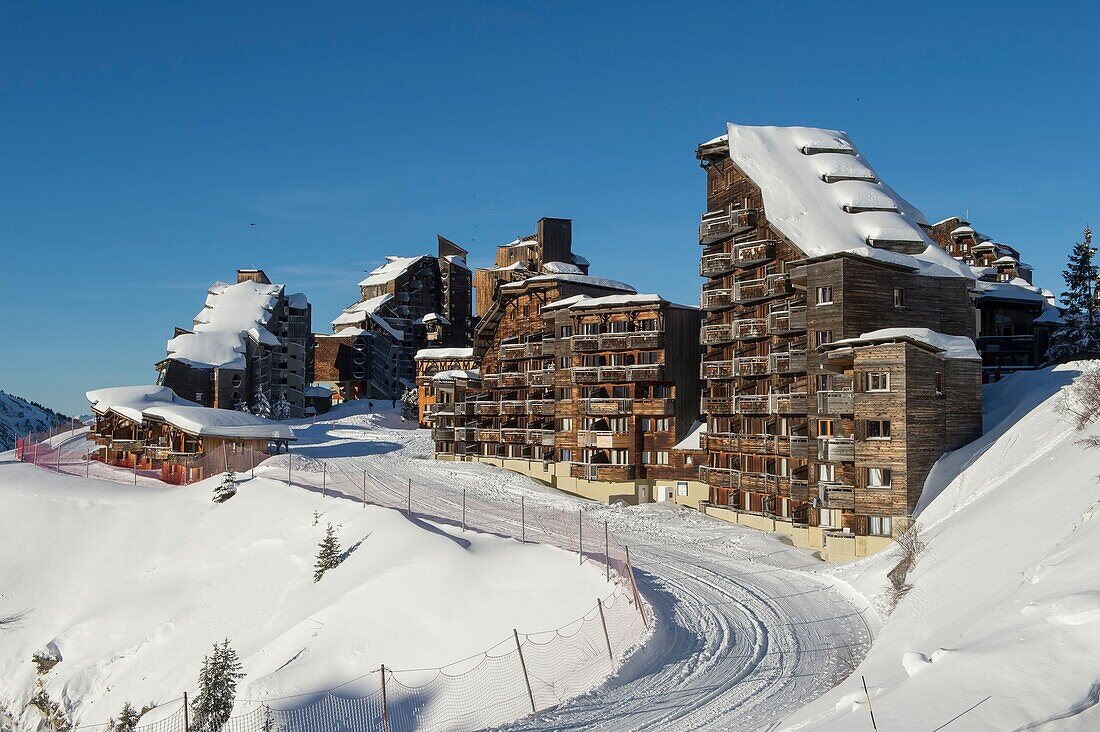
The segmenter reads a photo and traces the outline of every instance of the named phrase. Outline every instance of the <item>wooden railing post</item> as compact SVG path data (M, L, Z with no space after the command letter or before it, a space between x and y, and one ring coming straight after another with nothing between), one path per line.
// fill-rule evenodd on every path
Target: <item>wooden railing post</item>
M537 712L535 704L531 685L522 650L518 636L518 630L514 629L514 636L522 671L524 676L525 682L529 697L533 714Z
M382 732L388 732L389 728L388 721L387 694L386 689L386 670L384 664L381 664L381 674L382 680L381 684L382 700Z
M188 696L187 692L183 692L183 708L184 728L184 732L190 732L189 727L189 711Z
M597 599L597 605L599 612L601 623L604 633L610 660L613 670L616 666L608 631L606 623L605 615L601 599Z

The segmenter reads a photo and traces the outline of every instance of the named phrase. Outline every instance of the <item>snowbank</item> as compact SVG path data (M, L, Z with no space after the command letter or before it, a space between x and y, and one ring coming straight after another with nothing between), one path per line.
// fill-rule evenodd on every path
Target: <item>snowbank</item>
M918 512L928 546L909 578L914 587L887 620L869 655L849 680L787 720L788 729L853 730L870 725L859 676L866 676L879 729L937 729L954 719L949 729L1011 729L1090 730L1100 728L1100 708L1096 707L1100 676L1095 661L1100 651L1100 530L1097 476L1100 472L1100 453L1077 444L1080 437L1100 434L1100 425L1079 433L1056 410L1059 394L1086 364L1072 364L1047 370L1018 373L986 388L986 436L942 458L929 476ZM898 556L890 552L837 570L835 574L869 598L879 598Z

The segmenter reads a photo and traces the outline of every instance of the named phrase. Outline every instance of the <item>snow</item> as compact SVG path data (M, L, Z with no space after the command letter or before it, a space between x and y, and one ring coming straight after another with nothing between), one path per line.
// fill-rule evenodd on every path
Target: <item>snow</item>
M706 435L707 431L707 425L705 420L696 420L689 431L682 440L673 447L673 450L702 450L702 437Z
M970 272L929 239L921 227L926 221L923 214L880 180L844 132L803 127L754 127L731 124L728 128L729 153L732 161L761 188L768 221L808 257L813 258L846 252L908 266L928 275L971 277ZM923 252L916 255L900 254L868 246L871 239L898 240L925 244ZM855 171L875 176L876 182L846 179L827 184L822 176L850 174ZM844 206L889 205L897 211L845 212ZM832 150L805 155L803 148Z
M572 253L571 258L573 263L581 267L590 266L590 261L581 255L576 253Z
M430 348L420 349L414 357L414 360L451 359L474 358L474 350L472 347L460 348Z
M928 547L908 577L914 588L887 619L869 655L850 680L790 718L786 729L847 730L868 728L860 676L866 676L879 729L1042 730L1096 730L1100 724L1097 696L1100 680L1095 661L1100 651L1100 526L1096 482L1100 461L1095 451L1080 444L1080 438L1100 436L1100 426L1094 424L1079 434L1058 407L1064 389L1084 370L1098 366L1091 362L1017 373L985 387L985 435L977 441L940 459L927 480L917 511ZM870 599L880 596L898 556L890 552L834 570L837 577Z
M396 279L408 271L411 267L422 259L429 258L427 254L411 257L386 256L387 263L371 271L367 277L359 283L360 287L384 285Z
M585 309L626 305L653 305L663 303L664 299L658 294L636 294L634 295L613 295L598 297L588 297L570 305L570 309Z
M220 476L185 487L118 484L48 473L32 466L0 461L0 617L16 614L20 620L4 630L0 651L0 709L14 713L19 729L32 729L38 713L25 705L39 679L48 695L71 711L78 723L104 723L126 703L165 703L164 713L177 711L180 691L194 690L202 655L225 636L241 657L246 675L239 687L240 700L313 693L343 684L340 694L366 693L355 680L384 664L397 669L433 668L466 658L512 638L513 627L523 633L558 628L592 611L595 599L609 594L602 564L578 564L575 553L408 518L401 513L284 485L284 462L251 481L241 473L238 494L223 505L210 500ZM405 426L392 414L350 419L317 429L305 422L298 435L319 454L366 454L365 462L386 475L378 450L394 449L394 437L424 435ZM314 585L311 566L328 522L335 525L348 559ZM30 655L52 643L64 659L44 677L37 677ZM416 460L419 470L446 479L448 465Z
M469 270L470 269L467 263L465 256L459 255L448 255L444 257L447 262L463 269Z
M432 312L425 315L417 320L422 324L433 322L439 322L444 325L450 325L450 320L441 314Z
M295 293L288 296L288 304L290 308L297 309L305 309L309 307L308 298L304 293Z
M142 414L145 409L152 406L174 404L198 407L196 403L180 398L172 389L162 386L127 386L102 388L86 392L86 397L90 402L92 410L97 414L106 415L110 410L132 422L138 423L142 422Z
M581 267L575 264L555 261L544 263L543 268L544 273L556 274L560 273L577 274L583 274Z
M952 236L975 235L976 231L971 227L967 225L962 225L952 230L950 233Z
M495 271L526 271L527 267L525 263L520 261L518 261L510 265L504 266L496 266L492 268Z
M1046 324L1059 325L1065 322L1058 308L1048 302L1044 305L1042 314L1033 322Z
M999 299L1038 302L1047 302L1047 298L1041 289L1018 277L1013 277L1007 282L994 279L983 279L985 278L997 278L997 271L991 267L970 267L976 279L975 285L982 295Z
M859 337L839 340L828 344L826 348L867 345L898 340L912 340L928 345L941 352L944 358L971 360L980 360L974 341L967 336L952 336L925 328L887 328L863 333Z
M244 439L294 439L293 432L289 426L243 412L234 410L209 408L184 404L158 404L144 408L142 415L146 417L156 417L190 434L201 436L214 436Z
M635 288L619 281L603 278L572 274L549 274L545 275L539 275L520 281L502 284L500 289L521 289L529 283L552 282L568 282L582 284L630 293L636 293Z
M362 324L370 314L375 312L394 297L390 292L358 302L345 309L342 314L332 321L333 326Z
M1006 264L1017 265L1018 263L1015 257L1005 255L997 259L992 262L993 265Z
M0 390L0 452L13 449L17 438L32 432L46 431L58 424L67 422L69 418L43 406Z
M444 381L458 379L478 379L480 376L480 369L467 370L459 369L452 369L438 372L431 377L433 381Z
M311 385L305 389L305 396L312 398L332 398L334 392L328 387L317 385Z
M265 329L274 308L283 292L283 286L262 284L250 280L231 285L219 282L210 287L203 310L195 317L193 332L177 336L168 342L168 358L196 367L244 369L246 365L245 360L246 348L242 334L249 334L260 343L267 345L278 345L280 341Z

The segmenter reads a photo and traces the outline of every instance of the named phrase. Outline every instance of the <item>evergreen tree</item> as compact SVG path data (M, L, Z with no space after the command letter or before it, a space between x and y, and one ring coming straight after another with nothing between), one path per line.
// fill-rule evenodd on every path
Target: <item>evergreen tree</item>
M1083 241L1076 244L1070 256L1067 268L1062 272L1067 290L1061 294L1065 325L1052 336L1052 345L1048 353L1048 361L1053 362L1065 361L1079 355L1091 355L1100 353L1100 315L1095 297L1098 276L1100 272L1093 260L1096 251L1092 246L1092 231L1086 225Z
M266 393L261 389L257 387L253 399L252 413L257 416L267 419L272 418L272 407Z
M109 732L135 732L141 715L129 702L126 702L117 719L112 719L109 724L108 728Z
M232 408L236 411L243 412L247 413L250 412L249 407L246 401L238 399L234 404Z
M223 473L221 483L214 487L214 502L220 503L224 502L235 495L237 491L235 476L234 471L228 470Z
M284 391L281 391L277 400L272 410L272 417L276 420L284 420L289 419L291 415L290 410L291 408Z
M225 639L221 644L214 643L213 654L204 657L198 681L199 685L199 693L192 702L192 732L218 732L231 716L235 702L237 681L244 676L237 653L229 646L229 640Z
M411 419L415 420L419 419L419 395L416 389L410 388L405 391L400 400L401 404L401 415L403 420Z
M341 560L341 549L333 526L330 522L327 526L324 539L320 542L319 549L315 565L314 582L319 582L325 572L338 566Z

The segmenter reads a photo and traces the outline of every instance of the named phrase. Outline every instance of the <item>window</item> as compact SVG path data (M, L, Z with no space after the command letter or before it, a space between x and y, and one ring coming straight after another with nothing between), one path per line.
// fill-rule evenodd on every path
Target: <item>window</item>
M670 424L670 419L666 417L664 418L642 418L642 430L646 432L653 431L668 431Z
M626 399L631 398L630 387L626 386L612 386L612 397L618 399Z
M640 365L655 364L660 364L660 351L643 351L638 353L637 358L637 363Z
M830 463L818 463L818 478L819 482L827 482L825 483L835 482L835 465Z
M891 425L890 420L868 420L866 424L866 439L871 440L887 440L891 439Z
M569 369L572 365L571 358L567 356L559 357L559 362L558 367L562 369Z
M893 288L893 303L895 308L900 308L904 307L905 303L904 290L903 288Z
M598 322L586 322L581 324L581 330L583 334L590 335L600 334L600 326Z
M934 375L934 385L935 391L937 396L943 396L942 372L937 371Z
M892 470L888 468L867 468L867 486L875 488L889 488L892 484Z
M555 398L559 401L564 401L571 400L572 397L570 388L564 388L560 387L555 389Z
M832 286L821 286L817 288L817 305L825 305L833 303L833 290Z
M567 432L573 430L573 418L563 418L559 420L559 425L558 427L559 431Z
M669 451L656 451L656 464L661 465L669 465Z
M821 509L819 513L819 526L826 528L840 528L841 510L837 509Z
M650 396L654 399L660 399L669 398L672 396L670 387L666 385L653 385L650 390Z
M612 465L626 465L630 464L629 455L629 451L626 449L612 449L610 452L610 460Z
M831 376L827 374L818 374L816 378L817 380L817 391L829 391L831 387Z
M522 308L522 313L523 317L528 317L530 314L530 306L528 305L523 305Z
M815 332L815 346L821 346L832 342L832 330L820 330Z
M608 332L613 333L625 333L629 331L629 321L618 321L610 321Z
M876 372L866 374L866 391L871 392L887 392L890 390L889 379L889 373Z
M652 453L648 451L643 451L641 454L641 464L646 465L652 464Z
M834 421L830 419L819 419L817 422L817 433L819 437L830 437L834 435Z
M567 338L571 337L573 333L573 329L571 325L565 325L560 327L559 334L561 338Z
M635 328L636 332L654 332L658 331L658 320L655 318L646 318L644 319L640 319L636 321Z
M869 516L869 534L880 536L892 536L892 521L890 517Z

